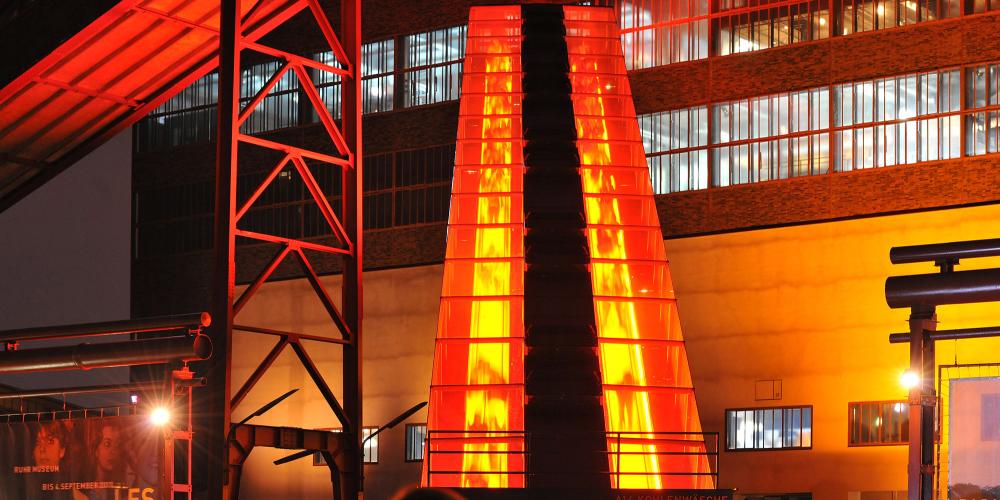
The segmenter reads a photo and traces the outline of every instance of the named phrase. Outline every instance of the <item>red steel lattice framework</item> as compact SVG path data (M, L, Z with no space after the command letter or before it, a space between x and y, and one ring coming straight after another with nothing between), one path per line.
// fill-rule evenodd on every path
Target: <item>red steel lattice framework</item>
M338 496L354 499L360 489L361 371L361 202L360 11L360 0L342 0L340 37L333 29L318 0L297 1L308 10L336 59L329 65L273 48L241 35L243 18L237 0L222 1L220 32L220 55L215 233L216 246L213 283L213 316L218 319L213 333L216 350L208 377L206 436L209 497L226 498L238 490L239 473L248 452L228 438L240 431L231 425L231 411L239 405L285 348L290 346L344 429L340 452L332 457L340 474ZM293 256L340 335L339 339L234 323L238 314L283 261ZM334 243L330 245L241 229L240 222L254 203L282 172L290 168L299 175L333 235ZM329 153L247 135L240 131L241 124L251 115L272 88L290 71L297 77L329 138L333 153ZM278 341L239 390L231 391L232 338L234 330L278 337ZM235 295L236 261L235 242L237 237L278 245L278 251L237 299ZM237 200L237 179L241 144L279 153L282 157L246 200ZM278 69L243 107L240 103L240 55L246 49L282 61ZM309 355L303 340L343 346L343 399L339 400ZM342 256L343 281L341 307L336 304L319 279L307 251ZM341 124L335 122L307 70L323 72L340 76L343 88ZM340 168L342 184L340 217L336 212L313 175L310 163L317 168Z

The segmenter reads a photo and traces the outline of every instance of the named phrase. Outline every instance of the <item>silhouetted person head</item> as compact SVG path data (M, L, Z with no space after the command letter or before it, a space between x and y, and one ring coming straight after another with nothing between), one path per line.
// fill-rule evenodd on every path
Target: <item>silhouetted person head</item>
M463 496L452 490L445 488L420 488L413 486L399 490L393 497L393 500L465 500Z

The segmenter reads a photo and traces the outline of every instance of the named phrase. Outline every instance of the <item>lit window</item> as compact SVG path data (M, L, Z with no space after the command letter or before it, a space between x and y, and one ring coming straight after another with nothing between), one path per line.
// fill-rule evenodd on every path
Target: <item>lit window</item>
M411 107L458 99L461 80L463 59L465 54L466 25L419 33L406 36L404 40L404 73L403 78L404 106Z
M708 112L706 106L641 115L638 118L648 162L654 194L663 194L698 189L708 188Z
M960 139L960 83L958 70L951 70L886 78L838 85L834 87L834 125L841 129L833 135L838 151L836 171L846 171L953 158L959 157ZM926 115L943 115L931 118L920 118Z
M325 71L316 71L312 73L313 81L319 92L321 99L326 105L333 118L340 119L341 117L342 95L341 90L341 76ZM313 57L316 61L327 65L336 66L337 62L335 57L332 51L316 53ZM310 110L312 114L311 119L314 123L318 121L318 116L314 110Z
M824 132L829 128L829 91L826 87L809 90L758 97L713 105L712 143L719 146L712 147L713 181L715 186L725 186L828 173L830 157L829 134Z
M388 111L393 109L394 83L394 39L388 39L376 42L367 43L362 46L362 113L370 113Z
M894 444L906 444L908 440L909 407L906 401L887 401L883 402L861 402L849 404L849 446L889 445Z
M406 427L406 439L405 460L409 462L412 461L421 461L424 457L424 449L427 429L426 424L408 424Z
M394 68L394 39L364 43L361 48L362 98L362 113L370 113L393 110ZM340 76L322 71L314 71L314 82L319 90L321 96L334 118L341 118L341 95ZM328 65L336 65L336 59L331 50L314 55L314 59ZM314 112L312 119L316 122L317 118Z
M713 23L716 40L716 50L718 55L726 55L760 50L807 41L823 39L829 37L829 11L825 9L818 9L819 4L812 2L793 4L782 3L773 7L763 6L747 13L748 4L747 0L720 0L719 9L720 14ZM726 15L727 11L737 11L738 13Z
M708 0L623 0L619 5L619 14L621 22L621 42L628 70L653 67L680 62L702 59L708 56L709 9Z
M367 464L376 464L379 460L379 435L375 435L369 439L378 428L374 427L365 427L362 431L362 439L368 439L364 444L363 455L363 462Z
M285 72L247 119L240 128L243 133L252 134L299 125L298 82L294 73L290 70ZM282 63L275 61L250 66L241 71L241 106L248 104L256 94L278 70Z
M967 107L975 111L966 116L967 131L966 146L966 153L970 155L979 155L1000 152L1000 112L996 109L1000 102L1000 63L982 66L978 66L967 69L967 87L966 91ZM988 110L983 108L993 108Z
M940 2L929 0L844 0L842 10L842 34L847 34L892 28L926 21L959 16L962 11L962 3L958 0L945 0Z
M726 450L806 449L812 447L811 435L812 427L812 406L802 407L768 408L726 410Z

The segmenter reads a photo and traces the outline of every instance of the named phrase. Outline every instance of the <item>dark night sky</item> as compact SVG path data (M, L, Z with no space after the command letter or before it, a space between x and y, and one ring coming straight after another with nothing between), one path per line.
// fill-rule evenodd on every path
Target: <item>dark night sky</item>
M0 215L0 330L28 327L127 319L130 311L131 131L127 130ZM127 372L124 368L86 372L72 371L67 372L0 376L0 383L26 388L38 388L127 382ZM24 348L37 347L41 343L24 344Z

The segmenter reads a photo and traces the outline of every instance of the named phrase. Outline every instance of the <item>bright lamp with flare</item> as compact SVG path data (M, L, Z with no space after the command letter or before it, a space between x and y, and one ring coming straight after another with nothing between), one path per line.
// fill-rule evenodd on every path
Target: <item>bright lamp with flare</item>
M151 424L157 427L161 427L170 423L171 419L171 413L169 409L159 405L151 410L149 417Z

